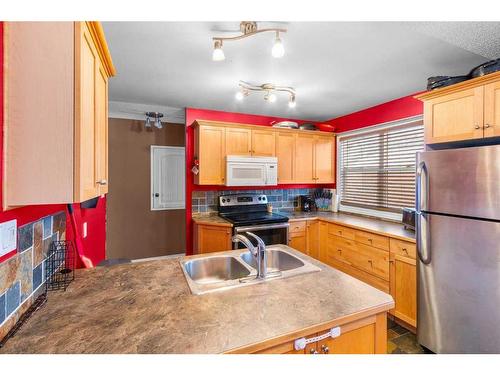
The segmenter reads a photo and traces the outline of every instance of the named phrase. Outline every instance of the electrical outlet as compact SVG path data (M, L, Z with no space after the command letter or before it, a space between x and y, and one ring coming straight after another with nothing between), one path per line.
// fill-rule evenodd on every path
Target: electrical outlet
M10 252L15 250L17 247L17 220L12 220L0 224L0 257Z
M84 222L83 225L82 237L85 238L87 237L87 222Z

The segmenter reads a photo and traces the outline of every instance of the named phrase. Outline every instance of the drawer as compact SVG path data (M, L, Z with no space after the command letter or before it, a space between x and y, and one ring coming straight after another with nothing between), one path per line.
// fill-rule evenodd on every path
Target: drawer
M416 259L416 244L414 243L399 240L391 238L390 241L390 251L396 254L414 259Z
M334 224L329 224L329 234L331 234L353 240L355 239L355 230L349 228Z
M356 251L350 252L350 261L352 265L366 272L385 280L389 280L389 253L385 251L373 247L360 244L356 244Z
M360 243L384 250L389 251L389 238L385 236L375 234L367 232L355 230L355 240Z
M306 228L306 221L296 221L294 222L290 222L289 225L289 231L290 233L301 232L305 232Z
M327 258L336 260L347 264L351 264L350 260L353 256L351 254L355 248L355 244L354 241L347 240L341 237L333 235L329 235L328 247L327 252Z

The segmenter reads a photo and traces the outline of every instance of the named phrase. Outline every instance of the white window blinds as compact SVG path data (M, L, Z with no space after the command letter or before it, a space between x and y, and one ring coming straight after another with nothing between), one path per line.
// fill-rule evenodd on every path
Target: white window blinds
M341 197L341 205L394 212L400 213L402 207L415 207L415 172L416 152L424 150L424 134L422 122L420 120L407 125L390 127L372 132L349 136L339 139L339 189Z

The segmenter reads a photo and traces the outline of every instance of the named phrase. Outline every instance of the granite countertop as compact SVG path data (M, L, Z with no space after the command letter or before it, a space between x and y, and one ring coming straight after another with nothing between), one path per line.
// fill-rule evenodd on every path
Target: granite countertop
M239 348L357 313L367 315L387 310L394 306L392 297L358 280L287 247L289 251L321 268L318 272L197 296L191 294L179 264L184 257L81 270L66 292L50 293L48 302L36 312L4 346L0 353L219 353Z
M291 211L281 211L277 213L287 216L291 220L306 220L321 219L330 222L376 233L412 242L415 242L415 232L410 230L406 230L402 224L370 217L340 212L314 211L313 212Z
M192 218L195 223L200 224L204 224L215 225L232 227L234 225L233 224L221 217L216 213L201 213L197 214L193 214Z

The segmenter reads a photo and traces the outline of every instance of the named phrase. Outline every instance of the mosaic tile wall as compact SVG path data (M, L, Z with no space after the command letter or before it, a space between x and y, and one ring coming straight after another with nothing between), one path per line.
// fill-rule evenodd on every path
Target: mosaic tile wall
M0 264L0 339L4 337L21 316L30 306L43 288L40 288L46 279L46 258L50 245L53 241L64 240L66 236L66 213L62 211L55 214L22 226L18 228L17 254Z
M217 199L219 195L242 194L266 194L268 198L268 202L273 205L273 211L286 210L291 210L296 207L298 195L310 195L316 189L279 189L275 190L243 190L205 191L194 191L192 195L192 213L204 213L217 212Z

